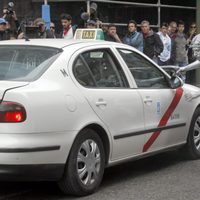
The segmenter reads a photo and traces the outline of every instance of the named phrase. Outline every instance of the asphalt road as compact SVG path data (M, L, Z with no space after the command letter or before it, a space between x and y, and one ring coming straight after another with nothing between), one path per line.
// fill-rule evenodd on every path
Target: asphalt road
M63 196L59 191L55 183L10 183L0 182L0 199L25 200L75 200L73 199L80 200L133 200L200 200L200 160L190 161L184 159L176 152L169 152L149 158L133 162L132 162L106 169L102 184L98 191L94 194L83 198L76 198L69 196Z

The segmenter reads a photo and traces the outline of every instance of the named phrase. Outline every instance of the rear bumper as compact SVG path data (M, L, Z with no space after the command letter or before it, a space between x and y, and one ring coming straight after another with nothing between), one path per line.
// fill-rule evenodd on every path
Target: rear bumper
M65 165L63 164L43 164L39 165L0 165L0 181L56 181L60 180L63 175Z
M42 133L10 134L6 134L0 133L0 173L2 175L1 166L34 166L34 167L42 165L65 165L69 153L75 137L76 133L72 131L68 131L66 132L50 132Z
M57 181L62 178L64 171L65 165L72 145L76 134L76 132L72 131L68 131L64 132L52 132L38 133L8 134L0 133L0 181Z

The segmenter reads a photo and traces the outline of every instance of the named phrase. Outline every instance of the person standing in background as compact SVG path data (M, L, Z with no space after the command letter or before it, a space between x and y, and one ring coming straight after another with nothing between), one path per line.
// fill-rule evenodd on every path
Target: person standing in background
M4 18L0 18L0 41L3 40L9 40L10 39L10 35L8 31L7 33L7 23L5 19Z
M187 41L185 33L184 35L185 26L184 22L180 20L178 23L178 31L176 35L176 37L174 41L174 45L172 51L172 52L175 56L175 65L180 66L178 67L183 67L187 65L188 64L187 51Z
M158 57L163 50L164 49L163 44L158 34L153 32L154 31L150 29L150 23L147 21L145 20L141 22L141 29L143 34L144 48L143 52L150 58L156 62L157 64L157 61Z
M36 35L35 34L35 38L53 38L53 36L51 32L51 31L46 28L45 21L41 18L37 18L34 22L34 24L37 28L38 26L38 31Z
M171 21L169 24L168 29L168 33L169 37L173 40L176 38L177 28L177 23L175 21Z
M187 34L186 35L186 36L188 47L191 43L192 39L196 36L197 32L197 27L195 22L194 22L190 24L189 30ZM188 48L188 62L190 63L194 61L192 57L192 49L190 48Z
M117 29L115 25L113 24L109 24L108 29L104 36L105 36L105 40L108 41L121 43L121 41L117 33Z
M50 24L50 30L53 37L53 38L57 38L55 30L55 25L52 21Z
M141 33L137 32L137 25L136 21L132 20L131 19L128 23L127 28L128 26L128 33L124 36L123 41L123 43L134 47L138 49L139 51L143 52L143 35Z
M171 40L167 33L168 29L168 24L166 23L162 23L161 27L160 28L160 32L158 32L158 36L159 35L161 40L162 40L164 46L164 50L161 53L159 57L158 55L158 65L162 66L166 65L170 65L169 64L171 53Z
M175 37L176 39L177 29L177 23L175 21L171 21L169 24L168 30L168 34L171 39L171 47L173 50L174 43ZM171 54L169 64L174 65L175 65L175 53L174 55L171 51Z
M195 22L192 22L190 25L188 33L186 35L188 47L188 55L187 53L188 59L188 63L191 63L195 61L196 59L193 55L193 51L191 47L190 46L193 39L197 34L197 26ZM188 83L194 85L195 85L196 78L195 74L195 70L191 70L186 73L186 83Z
M62 14L61 15L61 21L62 27L63 29L59 35L59 38L69 39L73 39L74 33L73 34L73 29L71 23L72 25L72 19L71 15L64 13Z

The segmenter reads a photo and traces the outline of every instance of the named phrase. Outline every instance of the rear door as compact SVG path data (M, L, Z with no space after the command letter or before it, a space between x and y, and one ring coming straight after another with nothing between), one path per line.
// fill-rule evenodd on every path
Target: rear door
M126 76L126 71L123 70L110 48L106 47L96 47L91 49L91 47L77 52L72 58L70 62L72 65L71 76L74 77L76 83L94 111L108 128L112 136L113 142L112 160L121 159L141 152L144 142L144 135L137 134L139 131L144 130L143 104L140 96L137 90L130 89L130 84Z
M144 57L137 53L131 50L122 49L118 49L118 51L124 60L128 67L136 83L138 89L137 89L142 99L144 108L145 130L145 143L142 151L144 152L156 150L168 147L184 142L185 138L185 128L187 119L187 115L183 95L183 89L181 88L173 89L169 87L169 82L166 75L160 70L154 64Z

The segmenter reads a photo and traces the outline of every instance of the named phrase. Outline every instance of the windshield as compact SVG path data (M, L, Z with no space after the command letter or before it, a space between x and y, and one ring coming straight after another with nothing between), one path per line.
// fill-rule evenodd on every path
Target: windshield
M0 46L0 80L26 81L31 81L35 80L41 76L56 59L61 53L62 49L55 48L49 47L34 46L20 45L16 46L16 45L7 45L3 46Z

